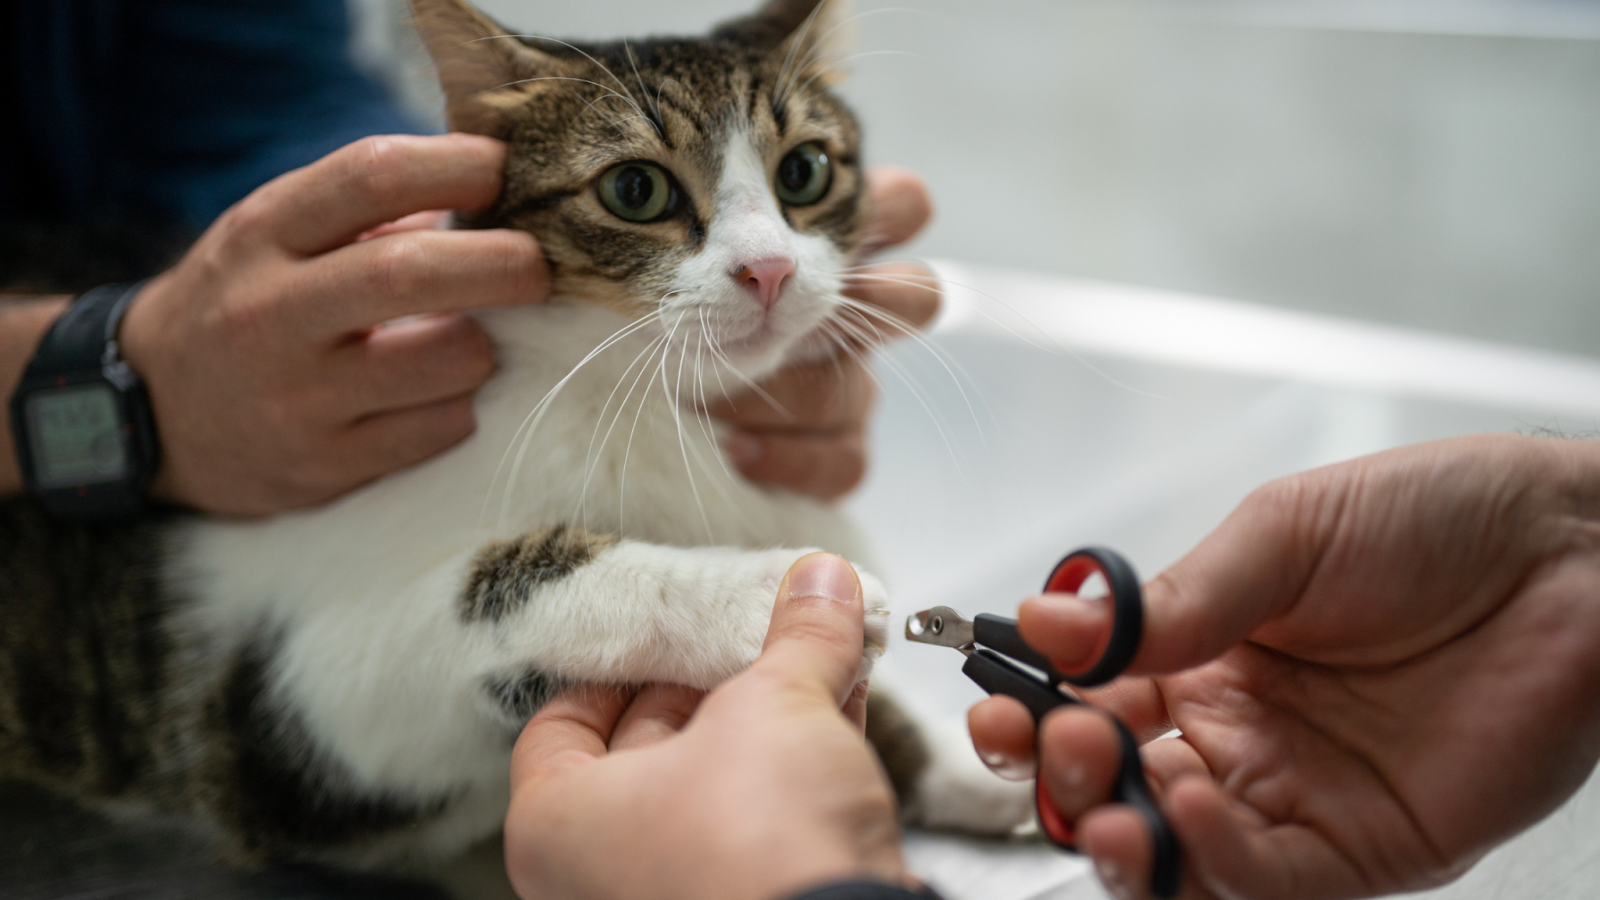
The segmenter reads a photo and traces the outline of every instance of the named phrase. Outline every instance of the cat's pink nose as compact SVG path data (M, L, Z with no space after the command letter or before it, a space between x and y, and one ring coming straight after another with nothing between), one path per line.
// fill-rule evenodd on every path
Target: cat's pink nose
M775 257L740 265L730 273L734 279L751 290L764 309L770 310L780 295L783 282L797 270L794 261L786 257Z

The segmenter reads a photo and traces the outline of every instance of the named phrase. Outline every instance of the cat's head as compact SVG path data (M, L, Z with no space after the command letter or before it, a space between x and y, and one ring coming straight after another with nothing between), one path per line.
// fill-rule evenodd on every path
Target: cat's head
M523 228L539 238L563 302L595 303L648 322L642 327L678 346L757 378L819 340L819 327L838 309L842 270L859 242L863 194L857 122L827 87L836 80L842 0L771 0L753 15L724 24L705 37L581 44L511 34L460 0L413 0L418 26L439 69L451 128L501 138L510 144L503 195L494 208L469 220L472 225Z

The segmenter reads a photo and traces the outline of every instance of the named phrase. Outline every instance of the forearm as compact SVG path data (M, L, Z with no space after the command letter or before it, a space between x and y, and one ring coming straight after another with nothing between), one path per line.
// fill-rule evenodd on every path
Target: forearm
M0 294L0 393L8 401L20 381L22 374L44 334L69 303L70 297L64 295L38 296L23 296ZM14 439L8 414L0 431L0 497L10 496L21 492L23 486L16 456Z

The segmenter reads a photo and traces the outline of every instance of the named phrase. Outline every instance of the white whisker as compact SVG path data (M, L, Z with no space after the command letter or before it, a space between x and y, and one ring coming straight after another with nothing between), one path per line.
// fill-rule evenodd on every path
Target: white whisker
M497 520L497 531L505 527L514 488L520 474L533 433L556 397L588 363L609 348L658 318L659 313L651 313L623 327L592 349L564 376L558 381L530 411L514 432L511 441L497 466L480 515L480 527L494 492L493 486L499 482L513 447L517 448L502 490L500 515Z
M623 97L635 110L638 114L648 119L643 109L631 97L631 92L617 75L597 59L582 48L563 40L541 35L520 34L522 35L504 35L492 37L508 37L521 40L537 40L546 41L564 46L578 53L611 78L622 92L619 96ZM483 40L489 38L481 38L477 40Z
M634 390L649 368L649 359L653 357L657 348L665 345L666 337L661 336L654 339L642 349L623 371L597 416L589 447L586 452L584 477L579 490L579 518L587 526L587 497L589 485L598 459L632 396ZM639 373L620 402L603 437L599 437L598 450L595 442L605 415L617 393L635 367L639 365ZM626 461L621 475L622 483L619 487L619 505L625 488L626 467ZM625 509L619 509L619 532L623 530L621 524Z
M1119 380L1092 363L1078 352L1052 337L1048 338L1055 349L1037 343L974 303L969 303L969 307L1000 328L1028 345L1047 353L1065 354L1111 385L1142 397L1170 402L1172 398L1142 390ZM955 296L932 285L940 284L961 289L991 301L1024 321L1042 334L1049 334L1044 328L992 295L961 283L924 276L906 277L847 270L846 278L894 283L936 292L948 297ZM857 269L868 267L851 267Z
M790 94L788 89L803 69L797 66L791 71L791 67L795 62L795 56L800 47L806 43L806 39L826 4L818 3L808 15L799 28L788 39L791 43L777 77L778 84L782 86L772 102L780 105Z
M963 385L963 378L978 396L986 410L990 409L979 388L978 383L960 363L923 335L919 329L907 320L887 310L843 296L841 305L867 323L880 322L929 351L930 355L941 365L956 387L974 422L978 427L981 440L982 430L975 408ZM881 343L882 333L874 323L870 325Z
M659 104L659 96L652 98L648 88L644 83L630 46L625 39L623 43L626 56L635 76L636 81L641 89L641 93L645 99L652 101L652 107L657 121L661 120L661 114Z

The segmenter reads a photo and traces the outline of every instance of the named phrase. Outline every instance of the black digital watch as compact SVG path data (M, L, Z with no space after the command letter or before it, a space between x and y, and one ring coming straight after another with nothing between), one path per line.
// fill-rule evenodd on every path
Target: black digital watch
M57 518L100 519L132 516L145 508L147 491L159 465L159 446L146 387L121 356L116 333L128 306L145 284L100 286L77 297L42 339L10 401L11 424L23 480L32 495Z

